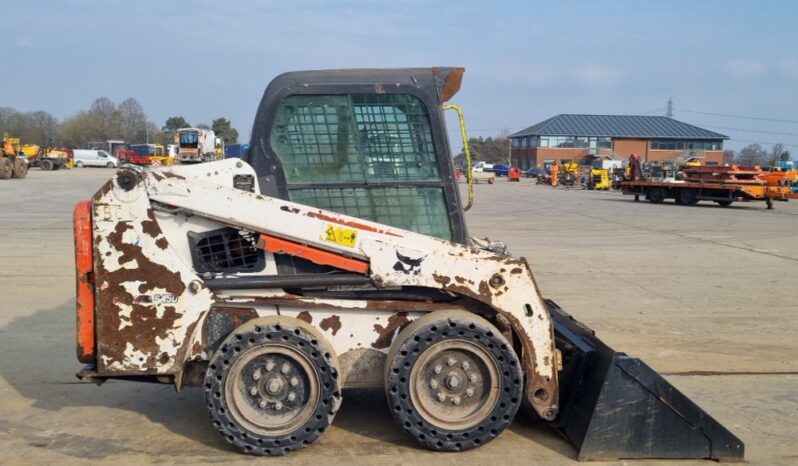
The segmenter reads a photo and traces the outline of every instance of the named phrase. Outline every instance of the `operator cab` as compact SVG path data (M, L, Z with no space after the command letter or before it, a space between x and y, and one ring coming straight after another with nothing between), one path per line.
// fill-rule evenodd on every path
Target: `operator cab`
M267 195L321 208L460 243L466 243L468 238L455 177L441 104L458 92L464 69L460 68L415 68L413 69L315 71L285 73L274 79L267 88L261 101L252 132L251 149L244 159L256 170L261 191Z

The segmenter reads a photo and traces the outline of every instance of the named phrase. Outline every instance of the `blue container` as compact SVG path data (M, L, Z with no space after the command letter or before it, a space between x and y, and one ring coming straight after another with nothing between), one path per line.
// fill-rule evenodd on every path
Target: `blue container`
M225 146L225 158L240 158L244 156L249 150L250 144L233 144Z

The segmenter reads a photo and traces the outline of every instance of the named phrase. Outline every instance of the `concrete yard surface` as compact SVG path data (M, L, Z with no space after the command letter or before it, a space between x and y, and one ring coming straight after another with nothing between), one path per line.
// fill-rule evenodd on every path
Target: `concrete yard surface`
M528 178L513 184L500 177L494 185L476 185L476 205L467 215L471 235L506 241L512 254L528 258L543 295L592 328L611 347L643 359L745 442L749 463L767 465L798 464L798 237L798 202L775 203L775 210L766 211L764 203L737 203L726 209L705 202L694 207L638 202L614 192L598 192L540 186ZM0 464L176 463L305 464L330 465L450 464L545 465L575 464L576 451L555 432L519 414L513 426L492 443L464 453L434 453L418 448L394 423L380 391L348 391L334 425L313 446L281 458L255 458L234 452L210 425L201 390L192 388L176 393L172 386L112 381L100 387L78 381L74 375L82 367L75 357L74 281L71 218L74 202L90 197L115 170L88 168L49 172L33 169L24 180L0 180L0 296ZM702 465L708 461L620 460L611 464Z

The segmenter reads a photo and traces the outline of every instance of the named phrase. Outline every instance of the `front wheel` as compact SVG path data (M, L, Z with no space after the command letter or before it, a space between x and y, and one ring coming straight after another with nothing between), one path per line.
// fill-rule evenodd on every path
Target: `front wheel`
M420 443L431 450L460 451L478 447L497 437L512 421L521 403L523 386L523 376L518 358L511 345L494 326L481 317L462 311L439 311L427 315L413 322L399 334L386 360L385 386L390 409L399 426Z
M117 166L112 162L108 162L106 166L108 168L114 168Z
M18 158L14 161L13 168L13 174L14 178L23 179L27 174L28 170L28 166L26 162L20 158Z
M82 161L79 161L75 163L75 167L80 168L82 168L84 165Z
M53 170L54 166L54 163L50 160L45 159L40 162L39 166L41 170L45 171L49 171Z
M331 423L341 403L339 363L331 347L313 327L297 319L277 316L248 322L228 336L211 359L204 383L207 404L213 424L227 441L246 453L275 456L306 447L319 438Z

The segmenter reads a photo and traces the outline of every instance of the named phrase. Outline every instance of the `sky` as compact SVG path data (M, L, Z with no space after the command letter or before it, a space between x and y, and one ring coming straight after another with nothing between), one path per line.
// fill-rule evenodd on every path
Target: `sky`
M230 119L246 142L262 92L274 75L293 70L382 67L464 66L466 70L461 91L453 100L464 107L470 136L494 136L504 129L515 132L559 113L664 115L667 99L673 98L674 118L731 136L725 147L737 149L752 142L783 143L798 156L798 1L691 0L633 1L437 1L403 0L381 1L243 0L231 1L3 0L3 71L0 75L0 106L25 111L45 110L62 119L88 107L94 99L105 96L116 102L134 96L159 127L169 116L180 115L195 125L222 116ZM448 124L454 140L457 121L450 115Z

